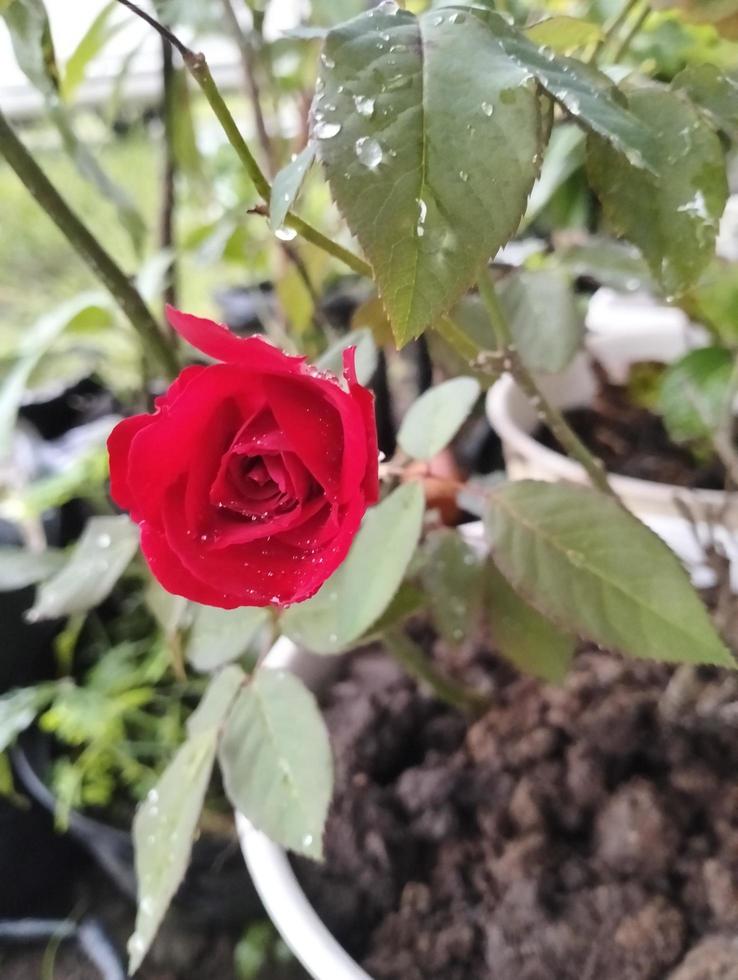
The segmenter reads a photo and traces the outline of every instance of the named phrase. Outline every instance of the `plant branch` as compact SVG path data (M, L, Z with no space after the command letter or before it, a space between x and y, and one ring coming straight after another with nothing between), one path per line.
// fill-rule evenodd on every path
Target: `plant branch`
M271 197L271 186L243 137L216 85L203 54L193 52L161 24L130 0L117 0L135 13L171 42L181 55L185 65L200 88L219 122L229 142L239 157L260 196L267 205ZM302 238L341 261L359 275L372 276L371 266L358 256L334 242L294 213L290 212L283 223L297 232Z
M618 32L628 19L631 13L643 0L626 0L622 8L603 27L602 35L597 42L588 60L589 64L596 65L600 55L605 47Z
M176 176L177 164L174 143L175 86L176 82L172 44L163 36L161 40L162 56L162 107L164 127L164 151L159 243L162 249L172 249L175 240L174 217L176 198ZM177 278L176 259L173 257L164 292L164 302L177 307L177 295L176 282Z
M437 697L466 714L478 717L489 705L485 697L441 673L421 648L400 629L392 629L381 638L386 651L415 679L428 685Z
M617 63L620 58L627 52L632 42L638 34L646 20L651 15L651 8L647 4L640 12L612 55L612 59L613 63Z
M566 452L584 468L592 485L602 492L617 499L610 485L602 462L591 453L568 424L561 412L546 399L532 374L524 364L514 344L510 329L486 267L478 281L479 292L487 310L499 350L490 358L483 353L481 359L482 365L491 361L495 370L499 369L502 354L503 366L512 376Z
M238 48L242 65L247 90L251 102L256 132L267 164L269 173L273 175L275 171L274 160L274 151L266 125L261 103L261 94L254 66L254 49L245 35L238 20L230 0L221 0L226 20Z
M174 377L179 370L175 351L167 342L151 312L130 280L100 243L70 208L33 158L0 111L0 153L38 203L54 222L90 269L108 290L138 333L146 350L159 364L167 376Z

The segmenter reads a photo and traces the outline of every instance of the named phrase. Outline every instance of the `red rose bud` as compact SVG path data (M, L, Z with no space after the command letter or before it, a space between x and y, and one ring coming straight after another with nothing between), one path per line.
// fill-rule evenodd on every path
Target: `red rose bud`
M169 322L187 342L221 363L186 368L157 402L155 412L125 419L116 426L108 440L112 497L141 527L141 546L154 575L168 591L201 603L226 608L296 603L311 597L344 560L365 512L378 499L378 453L372 394L356 381L353 348L344 352L345 389L335 378L318 373L299 357L289 356L258 337L238 338L222 325L168 308Z

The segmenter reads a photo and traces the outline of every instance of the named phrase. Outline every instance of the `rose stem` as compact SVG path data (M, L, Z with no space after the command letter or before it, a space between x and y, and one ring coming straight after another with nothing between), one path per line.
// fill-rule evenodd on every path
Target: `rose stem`
M175 147L175 132L174 115L177 110L176 101L176 80L172 46L166 38L161 38L162 66L162 113L164 125L164 148L162 170L162 194L159 230L159 243L162 250L171 250L175 243L175 225L177 162ZM177 264L173 253L172 263L168 272L164 293L164 302L177 307Z
M438 698L467 714L478 717L488 706L488 700L477 692L449 678L440 672L421 648L400 629L390 629L382 636L382 644L386 650L403 668L413 678L428 685Z
M191 51L170 31L130 0L117 0L139 16L173 44L183 59L185 65L199 86L220 124L229 142L238 155L259 194L265 202L269 203L271 196L271 186L240 132L215 83L203 54ZM303 238L344 263L359 275L371 277L372 267L358 256L330 239L294 213L289 212L284 224L293 229Z
M623 6L612 18L608 23L603 26L602 34L596 43L587 61L596 67L600 55L609 42L620 30L630 15L633 9L639 5L642 0L626 0Z
M478 281L478 288L486 309L496 338L498 351L492 355L492 365L497 371L502 359L502 365L511 375L567 453L583 467L594 487L613 498L617 498L608 481L605 469L601 461L592 455L569 425L562 414L545 398L534 377L523 362L514 344L510 329L496 293L492 280L486 267ZM483 351L480 360L482 367L488 358Z
M54 222L93 273L102 281L140 336L144 346L151 356L157 360L168 377L175 377L179 369L175 352L168 344L153 316L136 288L110 255L70 208L30 154L0 110L0 152L33 197Z

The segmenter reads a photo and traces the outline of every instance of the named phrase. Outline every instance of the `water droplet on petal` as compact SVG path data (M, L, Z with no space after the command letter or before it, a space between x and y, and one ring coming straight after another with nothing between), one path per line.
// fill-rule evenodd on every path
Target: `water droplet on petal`
M381 163L383 159L383 151L379 142L375 139L371 137L361 137L356 141L355 146L356 156L362 164L371 170L375 170Z

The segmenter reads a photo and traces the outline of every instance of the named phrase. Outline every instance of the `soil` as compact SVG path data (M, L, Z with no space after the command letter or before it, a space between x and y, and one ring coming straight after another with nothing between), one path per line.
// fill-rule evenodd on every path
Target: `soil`
M490 709L472 724L416 687L382 652L367 651L354 658L324 699L336 757L337 789L327 828L325 866L298 861L298 874L329 929L376 980L738 980L738 677L711 669L673 668L632 661L591 649L581 650L563 686L546 685L520 676L484 648L476 653L475 670L483 668L491 694ZM436 641L433 654L448 658Z
M600 388L593 406L570 409L563 413L569 424L588 448L600 458L608 471L615 474L688 488L721 490L725 488L726 476L724 465L714 457L702 460L687 448L673 443L660 417L647 408L634 404L628 388L610 383L599 368ZM555 437L546 426L540 425L533 437L545 446L559 452L563 451Z

